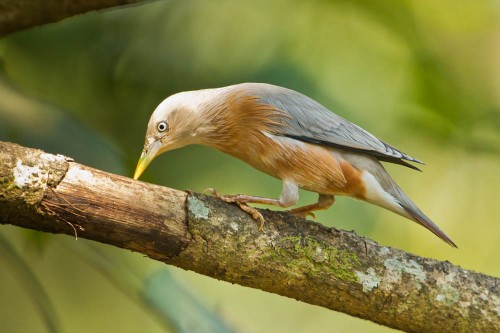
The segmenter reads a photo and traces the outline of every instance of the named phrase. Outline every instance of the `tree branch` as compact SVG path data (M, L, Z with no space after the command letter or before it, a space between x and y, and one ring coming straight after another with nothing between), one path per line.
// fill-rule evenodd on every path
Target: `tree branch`
M139 252L153 259L219 279L271 292L373 321L380 324L411 332L500 332L500 300L499 279L463 269L449 263L421 257L383 246L353 233L326 227L317 223L296 218L287 213L262 210L266 223L263 230L259 232L257 223L237 207L200 194L183 192L108 173L79 164L64 156L54 155L8 143L0 142L0 222L53 233L77 234L81 237Z
M0 0L0 37L16 31L22 30L31 27L59 21L72 16L96 10L142 2L145 0L42 0Z

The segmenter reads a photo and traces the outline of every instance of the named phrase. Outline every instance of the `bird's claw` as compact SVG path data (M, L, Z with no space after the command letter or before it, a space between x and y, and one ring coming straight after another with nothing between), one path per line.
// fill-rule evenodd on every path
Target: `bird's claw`
M262 230L265 222L263 215L256 208L252 207L245 203L237 201L234 201L240 208L241 209L252 216L254 220L259 221L260 223L259 227L259 231Z
M216 190L212 188L207 188L201 193L206 194L208 194L213 196L228 203L234 203L238 202L238 198L237 195L223 195L221 194Z
M214 196L220 196L220 194L213 188L207 188L200 193L205 194L206 194Z
M309 216L311 216L313 220L316 220L316 215L311 211L299 211L301 210L294 211L294 209L290 210L288 210L288 212L298 217L305 219Z
M238 200L238 195L222 195L216 190L212 188L207 188L201 193L211 195L225 202L229 203L233 203L237 204L240 209L252 216L253 219L260 222L259 230L262 230L265 222L263 215L259 211L259 210L255 208L250 206L246 203Z

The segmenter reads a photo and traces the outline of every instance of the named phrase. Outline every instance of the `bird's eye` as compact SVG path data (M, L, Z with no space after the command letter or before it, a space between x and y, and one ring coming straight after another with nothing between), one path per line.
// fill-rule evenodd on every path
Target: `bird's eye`
M168 124L164 121L162 121L158 123L157 128L159 132L166 132L164 131L168 130Z

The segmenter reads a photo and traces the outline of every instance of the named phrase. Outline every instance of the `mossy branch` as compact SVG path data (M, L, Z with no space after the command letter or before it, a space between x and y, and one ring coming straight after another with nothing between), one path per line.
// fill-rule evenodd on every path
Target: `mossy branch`
M15 144L0 142L0 224L10 224L32 229L81 237L139 252L153 259L219 279L297 299L304 302L343 312L384 325L410 332L500 332L500 286L499 279L463 269L449 263L421 257L383 246L353 233L326 227L317 223L296 218L287 213L262 210L266 223L262 232L254 220L235 206L207 196L179 191L104 172L76 163L69 158L19 146Z

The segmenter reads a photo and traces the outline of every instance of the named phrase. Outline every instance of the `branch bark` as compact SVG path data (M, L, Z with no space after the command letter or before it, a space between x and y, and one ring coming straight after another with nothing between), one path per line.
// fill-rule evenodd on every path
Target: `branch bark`
M222 280L271 292L373 321L380 324L410 332L500 332L500 287L499 279L460 268L449 263L421 257L383 246L353 233L326 227L317 223L296 218L284 212L262 210L266 223L263 230L259 232L257 223L237 207L204 195L179 191L104 172L76 163L72 159L9 143L0 142L0 224L10 224L47 232L74 235L142 253L153 259Z
M135 3L143 2L145 0L42 0L0 0L0 37L16 31L22 30L31 27L59 21L66 18L91 11L98 10Z

